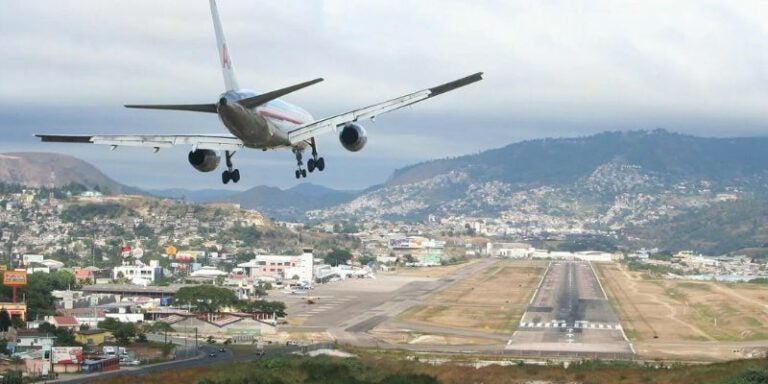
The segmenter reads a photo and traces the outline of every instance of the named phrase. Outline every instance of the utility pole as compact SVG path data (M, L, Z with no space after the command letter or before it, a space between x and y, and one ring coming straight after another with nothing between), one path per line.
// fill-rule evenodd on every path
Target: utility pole
M96 231L94 231L93 233L92 250L91 248L92 254L92 264L95 268L95 245L96 235ZM95 275L94 277L94 285L95 283Z

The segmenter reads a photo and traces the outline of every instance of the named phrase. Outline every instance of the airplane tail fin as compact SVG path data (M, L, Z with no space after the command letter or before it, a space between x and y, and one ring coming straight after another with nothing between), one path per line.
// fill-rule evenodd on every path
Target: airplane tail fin
M227 91L239 89L232 61L230 57L223 30L216 3L216 0L209 0L217 43L222 69L225 85Z

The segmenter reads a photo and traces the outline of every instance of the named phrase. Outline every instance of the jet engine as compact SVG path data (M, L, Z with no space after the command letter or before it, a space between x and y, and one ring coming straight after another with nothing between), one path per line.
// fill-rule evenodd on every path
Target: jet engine
M367 142L367 134L364 128L360 125L353 123L351 123L344 126L339 135L339 139L343 147L349 151L356 152L362 149Z
M220 162L220 157L215 151L206 149L197 149L199 150L190 151L188 155L188 160L191 165L197 170L201 172L210 172L216 169Z

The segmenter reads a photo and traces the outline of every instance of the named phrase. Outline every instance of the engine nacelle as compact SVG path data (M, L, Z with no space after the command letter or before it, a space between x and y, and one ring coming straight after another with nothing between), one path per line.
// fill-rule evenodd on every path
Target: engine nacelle
M188 160L191 165L197 170L201 172L210 172L216 169L220 162L221 158L215 151L206 149L199 149L194 151L190 151L188 155Z
M344 126L339 135L339 139L343 147L349 151L356 152L362 149L367 142L367 134L364 128L360 125L353 123L351 123Z

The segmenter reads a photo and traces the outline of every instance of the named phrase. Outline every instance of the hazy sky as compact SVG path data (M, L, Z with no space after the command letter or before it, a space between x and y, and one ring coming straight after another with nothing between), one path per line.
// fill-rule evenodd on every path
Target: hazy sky
M709 136L768 135L768 1L428 1L302 1L282 2L219 0L220 13L241 87L267 91L321 76L327 81L285 97L287 101L303 106L319 118L434 85L478 71L486 72L484 81L364 124L369 132L368 146L359 153L345 152L332 133L319 138L319 148L327 163L327 170L304 180L337 188L361 188L384 181L394 169L421 160L466 154L530 138L584 135L602 131L664 128L673 131ZM214 114L126 110L123 103L214 103L223 87L207 1L4 1L0 19L0 114L1 150L50 151L72 154L92 163L120 182L141 187L220 188L220 172L199 174L186 163L187 148L167 149L153 155L149 149L119 148L113 152L102 146L37 143L32 133L227 133ZM243 178L236 189L262 184L286 187L296 184L291 152L240 151L234 158Z

